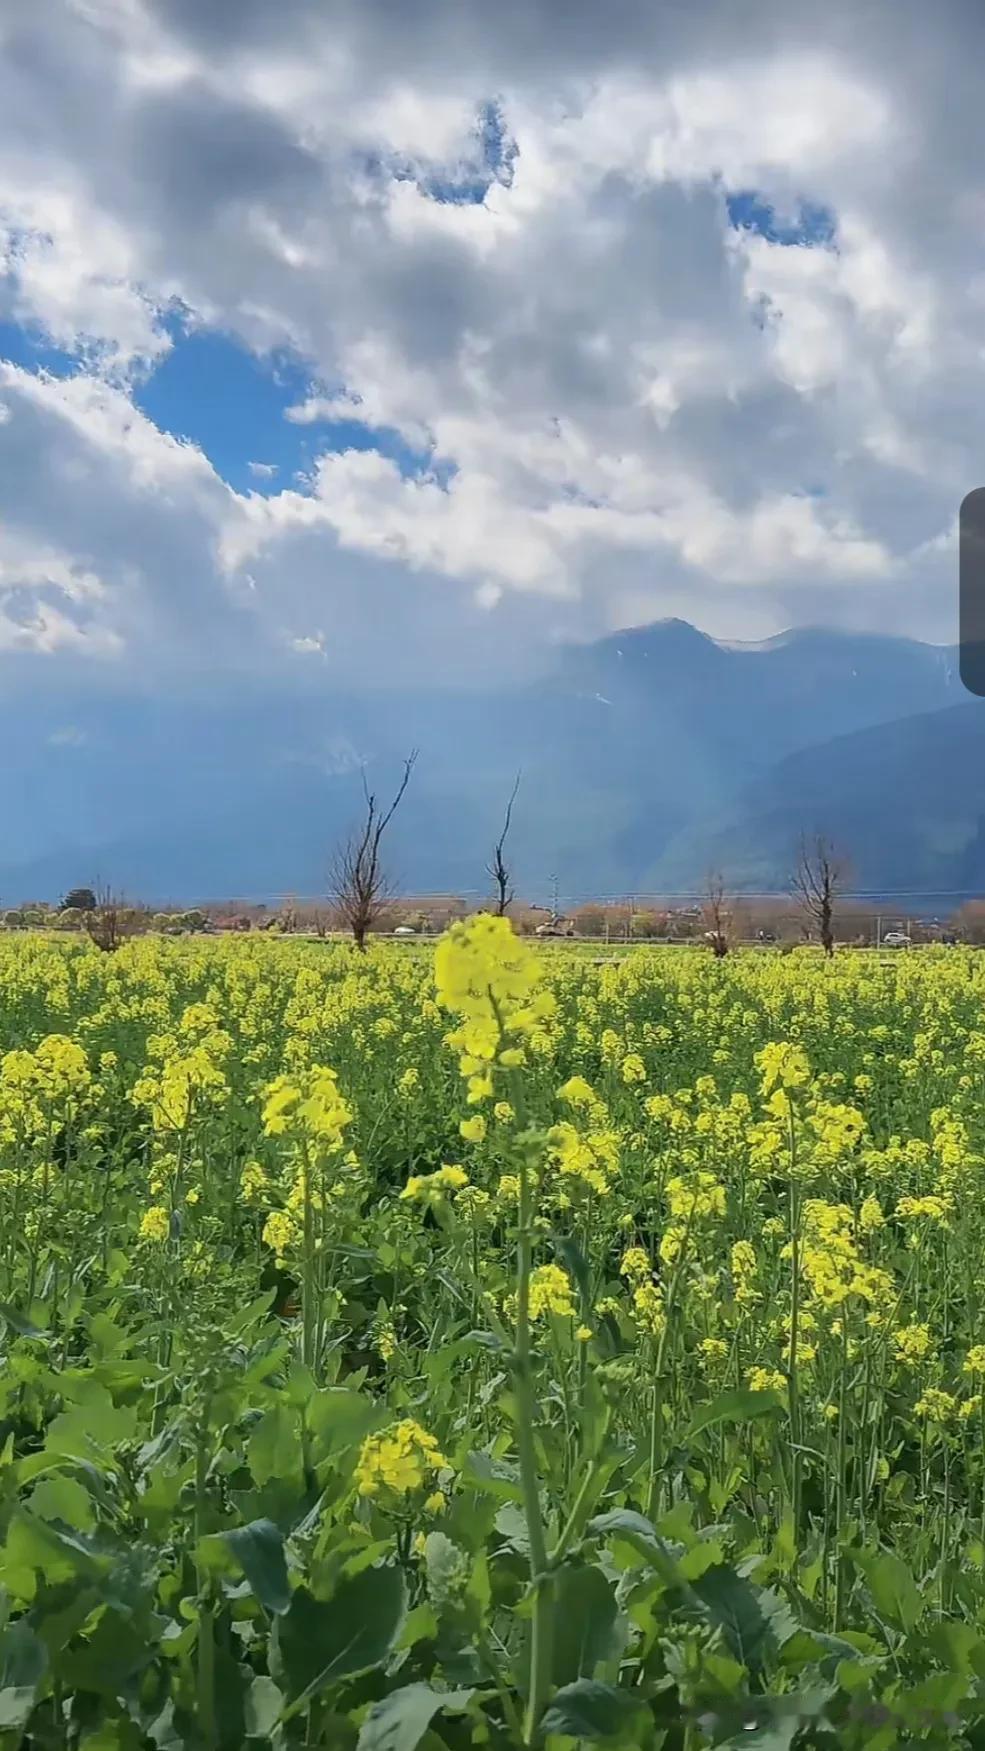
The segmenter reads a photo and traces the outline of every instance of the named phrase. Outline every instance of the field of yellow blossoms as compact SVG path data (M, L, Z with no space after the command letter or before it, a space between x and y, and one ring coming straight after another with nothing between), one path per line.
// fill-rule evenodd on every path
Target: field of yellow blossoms
M112 1751L305 1746L348 1751L464 1751L464 1747L758 1747L985 1746L985 957L958 948L891 956L644 949L602 965L580 946L523 943L505 921L481 915L427 945L143 938L105 955L89 943L39 935L0 942L0 1746Z

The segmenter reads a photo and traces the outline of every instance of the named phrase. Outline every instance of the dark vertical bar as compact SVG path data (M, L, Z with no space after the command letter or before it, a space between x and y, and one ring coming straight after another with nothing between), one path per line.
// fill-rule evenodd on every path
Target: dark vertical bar
M960 625L959 665L962 684L973 694L985 697L985 487L968 492L961 505L959 519Z

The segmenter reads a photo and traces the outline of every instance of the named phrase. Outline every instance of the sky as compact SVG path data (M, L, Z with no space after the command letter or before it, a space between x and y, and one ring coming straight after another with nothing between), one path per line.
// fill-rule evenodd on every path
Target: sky
M806 624L955 638L957 506L985 471L985 133L980 92L985 13L976 0L781 0L608 0L158 0L4 0L0 7L0 675L10 687L168 690L426 681L445 686L537 670L560 643L675 614L722 638L751 640Z

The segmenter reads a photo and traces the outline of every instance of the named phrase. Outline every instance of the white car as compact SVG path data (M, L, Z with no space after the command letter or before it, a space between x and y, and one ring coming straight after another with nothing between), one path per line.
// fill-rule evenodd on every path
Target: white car
M882 946L886 948L909 948L911 944L911 938L906 932L897 930L890 930L882 938Z
M397 926L393 931L394 936L403 938L416 936L417 932L412 926Z

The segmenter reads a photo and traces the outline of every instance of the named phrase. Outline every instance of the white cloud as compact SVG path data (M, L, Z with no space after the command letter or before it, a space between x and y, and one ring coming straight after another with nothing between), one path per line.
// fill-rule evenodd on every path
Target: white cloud
M97 636L174 663L269 662L314 649L337 662L380 591L393 607L377 638L406 641L408 625L503 628L502 653L518 647L520 625L537 635L602 631L629 615L681 611L716 633L758 635L793 617L885 625L945 637L954 632L949 527L985 446L979 110L973 8L955 0L931 21L913 0L894 8L892 35L846 0L825 10L761 0L739 20L725 1L688 13L621 0L610 10L577 0L562 34L548 0L461 1L452 27L437 4L399 12L344 0L328 14L299 3L202 7L189 0L39 0L0 27L0 315L37 326L55 345L84 354L87 371L68 382L3 367L0 507L25 549L62 555L62 580L1 634L7 650L89 648ZM310 388L285 413L315 447L325 420L388 429L387 448L316 455L307 480L277 489L275 465L242 459L264 491L235 494L198 447L163 435L135 406L128 387L170 348L169 311L260 351L286 346L310 365ZM810 248L729 227L726 199L746 192L790 231L824 214ZM104 593L83 612L63 581L93 571ZM392 433L411 451L402 474ZM421 637L417 655L449 648Z

